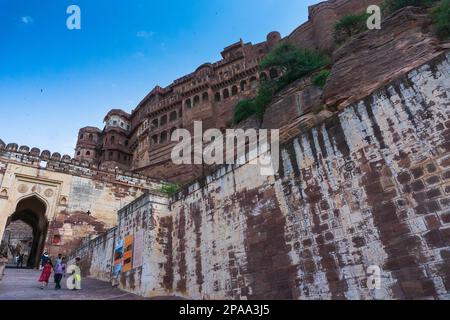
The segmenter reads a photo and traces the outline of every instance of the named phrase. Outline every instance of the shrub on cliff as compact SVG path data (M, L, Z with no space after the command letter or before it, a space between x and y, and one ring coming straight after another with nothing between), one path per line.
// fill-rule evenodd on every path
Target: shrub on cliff
M323 70L316 75L313 80L313 84L323 89L329 76L331 72L330 70L326 69L327 70Z
M290 43L285 42L278 46L267 55L260 64L260 68L264 70L274 67L282 70L282 76L276 80L267 80L262 82L258 90L257 96L253 99L240 101L235 107L233 119L234 123L239 123L255 113L261 120L266 108L272 100L275 93L281 90L293 82L306 75L329 64L330 60L328 56L306 49L301 49Z
M290 43L286 42L278 46L267 55L262 61L260 65L261 69L265 69L273 67L277 67L283 71L283 75L277 80L276 85L277 86L276 90L279 91L294 81L330 63L330 60L328 56L306 49L301 49Z
M251 116L251 115L256 114L255 106L254 105L253 100L247 99L239 101L234 110L233 121L237 124Z
M262 120L266 108L270 103L273 97L276 87L273 82L266 81L261 84L257 96L253 99L248 99L240 101L236 106L234 112L233 120L236 124L246 119L252 115L256 114Z
M349 14L344 16L335 23L334 34L335 40L337 44L341 44L358 34L367 30L367 20L370 15L366 13L362 13L360 14Z
M433 8L432 13L433 26L435 31L437 35L440 39L445 40L450 39L450 0L442 0Z

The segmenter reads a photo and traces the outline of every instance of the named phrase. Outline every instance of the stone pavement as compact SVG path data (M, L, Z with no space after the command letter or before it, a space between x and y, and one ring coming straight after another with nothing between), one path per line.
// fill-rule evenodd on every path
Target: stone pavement
M129 293L123 291L117 288L112 287L110 283L84 277L82 280L82 290L78 291L67 290L65 282L67 278L62 279L62 290L54 290L53 273L47 289L41 290L39 280L40 271L36 270L22 269L6 269L5 275L3 279L0 283L0 300L142 300L142 297Z

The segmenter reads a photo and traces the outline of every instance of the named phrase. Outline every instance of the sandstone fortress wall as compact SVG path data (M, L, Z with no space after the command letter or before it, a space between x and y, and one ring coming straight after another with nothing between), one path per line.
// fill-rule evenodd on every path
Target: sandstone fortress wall
M81 239L88 236L101 234L117 224L117 210L143 193L159 189L160 182L143 176L111 169L107 170L99 170L96 166L78 162L68 156L61 157L57 152L50 156L50 151L43 151L25 146L18 148L16 144L5 145L0 139L0 239L3 235L4 230L14 213L21 211L32 210L36 211L34 206L36 202L43 204L43 216L40 222L43 233L41 234L43 246L40 250L47 249L51 255L68 254L79 246ZM19 204L30 200L27 207L21 208ZM28 221L31 225L35 225L36 221Z
M84 274L119 285L123 289L148 297L173 295L197 299L386 299L419 298L450 299L450 59L449 46L432 36L428 15L420 8L406 8L384 19L382 30L363 33L334 52L331 74L323 90L313 85L308 77L298 80L279 93L268 107L262 123L252 124L253 118L243 125L280 129L281 145L280 172L274 176L261 176L256 165L224 166L209 169L173 165L168 158L172 145L169 141L171 130L182 127L191 130L194 120L202 120L204 129L211 127L226 128L237 100L255 95L261 78L279 76L279 70L259 70L259 61L279 42L288 40L310 49L329 50L333 47L331 21L348 12L360 11L374 1L335 0L320 3L309 8L310 20L283 39L277 32L270 32L266 42L254 45L240 41L224 49L221 61L200 66L194 73L176 80L166 88L155 87L130 114L115 108L106 115L104 129L85 127L80 130L74 159L68 156L0 141L0 237L9 221L21 216L34 225L39 247L48 248L51 254L74 252L71 257L81 256ZM381 268L381 289L367 289L367 268L373 264ZM158 192L163 182L159 179L188 183L172 198ZM123 273L115 274L114 250L124 241ZM323 104L328 106L318 113L312 110Z
M282 143L282 169L277 177L262 177L256 165L226 166L207 177L194 183L171 199L170 205L165 207L145 195L119 212L119 224L115 234L116 240L142 232L144 236L137 245L145 244L141 264L120 275L119 286L125 290L146 296L174 295L197 299L353 299L450 298L450 214L449 210L450 178L449 140L450 136L450 52L439 55L427 63L398 78L310 129L304 130ZM111 268L94 257L102 252L102 247L111 252L111 234L106 234L75 254L83 256L85 273L111 275ZM367 267L378 265L382 270L381 288L373 291L367 288Z
M204 130L211 128L225 129L231 123L234 108L238 100L255 97L260 81L266 78L278 78L280 71L275 69L259 71L259 64L266 54L282 41L289 41L305 48L322 51L329 51L334 47L333 30L335 21L346 13L363 11L371 4L379 4L381 0L333 0L320 3L309 8L309 20L283 39L277 31L268 33L266 42L254 44L241 40L225 48L221 53L222 59L214 63L203 63L192 73L178 79L165 88L157 86L148 94L130 114L118 109L111 110L106 116L104 130L91 127L82 128L79 133L75 158L111 168L117 167L145 174L149 176L181 182L191 181L202 174L202 166L174 166L170 160L170 151L174 145L170 140L171 133L178 128L193 129L193 121L202 121Z
M36 148L0 141L0 239L8 223L20 217L27 219L27 223L35 226L35 238L39 238L38 251L46 249L52 254L69 252L78 246L84 237L97 236L117 224L116 211L143 193L159 191L161 178L181 182L191 181L204 174L202 166L175 166L170 160L170 152L173 144L169 142L171 132L176 128L186 128L192 131L193 121L202 120L204 130L212 127L223 128L228 127L234 107L240 99L252 97L256 94L260 81L264 78L278 78L279 70L274 69L259 71L259 64L263 57L280 42L288 40L312 49L328 49L334 45L329 41L332 31L327 24L346 12L364 9L365 2L344 0L321 3L310 8L310 20L283 40L279 32L269 32L266 41L254 45L241 40L225 48L221 53L222 59L214 63L204 63L194 72L178 79L165 88L156 86L131 113L118 109L111 110L104 118L105 126L102 130L93 126L80 129L74 157ZM39 217L29 214L30 210L40 212ZM316 36L324 30L324 35Z

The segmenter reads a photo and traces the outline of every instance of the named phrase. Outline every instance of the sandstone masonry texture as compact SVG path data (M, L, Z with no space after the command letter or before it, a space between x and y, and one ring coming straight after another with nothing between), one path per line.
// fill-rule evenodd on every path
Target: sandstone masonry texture
M44 206L43 218L42 222L46 223L43 244L39 251L47 249L53 257L59 253L68 254L80 245L83 238L102 234L117 224L117 210L141 195L159 189L161 182L142 176L123 172L119 170L101 170L94 165L89 165L74 160L67 156L62 157L56 153L51 156L49 151L40 152L37 148L30 149L26 146L18 147L14 144L4 145L0 140L0 239L2 238L5 226L11 219L14 213L23 210L33 210L33 208L19 208L19 202L35 199ZM36 218L39 212L34 212Z
M152 214L156 227L152 230L142 224L142 210L147 210L161 202L152 199L140 209L137 201L130 206L136 206L127 214L121 213L117 234L128 235L144 229L149 248L145 248L144 259L150 265L152 278L142 279L145 272L138 268L124 273L120 285L125 290L147 296L164 294L199 299L389 299L419 298L450 299L450 173L450 53L446 52L387 84L370 95L351 104L329 119L283 142L281 153L281 167L279 175L270 177L261 176L257 165L226 166L202 180L197 181L171 199L171 203ZM381 289L367 289L367 267L377 265L381 270ZM93 252L88 250L82 257L89 257Z

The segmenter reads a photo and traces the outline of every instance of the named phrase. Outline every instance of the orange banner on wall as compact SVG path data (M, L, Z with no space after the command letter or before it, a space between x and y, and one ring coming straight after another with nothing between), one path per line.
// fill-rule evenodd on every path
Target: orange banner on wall
M123 266L123 272L126 272L132 269L133 263L133 239L134 241L133 235L128 235L130 236L125 237L124 243L124 247Z

